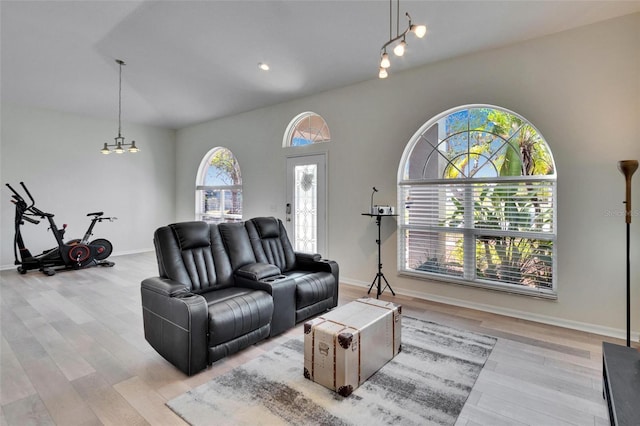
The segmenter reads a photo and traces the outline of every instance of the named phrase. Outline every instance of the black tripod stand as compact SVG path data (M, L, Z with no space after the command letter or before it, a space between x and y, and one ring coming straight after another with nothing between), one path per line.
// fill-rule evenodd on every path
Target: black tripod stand
M381 218L384 216L398 216L394 214L379 214L361 213L365 216L375 217L378 230L378 237L376 241L378 248L378 271L369 289L367 294L371 294L370 293L373 287L377 284L377 293L376 298L380 298L379 297L387 287L395 297L395 293L390 285L387 280L382 271L381 254ZM384 281L386 285L383 289L381 280L385 280Z

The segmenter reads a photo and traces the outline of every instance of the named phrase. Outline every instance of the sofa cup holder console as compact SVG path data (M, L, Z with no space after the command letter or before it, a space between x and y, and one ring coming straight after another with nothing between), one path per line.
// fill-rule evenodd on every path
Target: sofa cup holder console
M287 276L283 275L276 275L278 276L274 276L262 279L261 281L268 283L272 283L287 278Z

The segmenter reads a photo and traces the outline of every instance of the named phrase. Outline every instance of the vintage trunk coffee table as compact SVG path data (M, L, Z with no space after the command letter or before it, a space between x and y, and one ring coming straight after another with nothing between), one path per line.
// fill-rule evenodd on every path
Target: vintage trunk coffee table
M401 351L401 306L392 303L370 298L362 298L337 308L304 324L304 376L309 379L337 392L343 396L348 396L359 386Z

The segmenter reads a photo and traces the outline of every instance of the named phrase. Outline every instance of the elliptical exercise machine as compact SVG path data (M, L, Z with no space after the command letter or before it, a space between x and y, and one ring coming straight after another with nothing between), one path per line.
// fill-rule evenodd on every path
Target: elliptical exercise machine
M112 267L116 263L104 260L111 255L113 249L112 245L108 240L100 238L89 242L95 224L105 220L112 221L118 219L114 217L102 217L103 212L90 213L86 216L93 216L90 224L82 239L74 239L65 243L63 239L67 225L63 224L62 230L58 228L54 220L54 214L44 212L36 207L34 199L24 183L19 182L30 200L30 204L12 187L7 183L6 185L13 193L11 202L15 204L15 226L14 249L15 264L19 265L16 270L21 274L25 274L30 270L38 270L49 276L54 275L57 270L76 269L94 266L105 266ZM45 251L41 254L33 256L25 246L22 236L20 227L26 222L37 224L41 221L32 217L37 217L48 220L52 232L57 242L57 247Z

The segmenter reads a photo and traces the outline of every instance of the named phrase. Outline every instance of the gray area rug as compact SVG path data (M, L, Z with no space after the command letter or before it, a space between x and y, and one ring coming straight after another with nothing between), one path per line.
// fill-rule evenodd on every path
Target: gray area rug
M235 369L167 402L167 406L192 425L377 425L389 424L400 425L454 424L477 378L496 342L495 338L408 317L402 317L402 351L348 397L342 397L330 390L303 377L303 337L295 338L273 350Z

